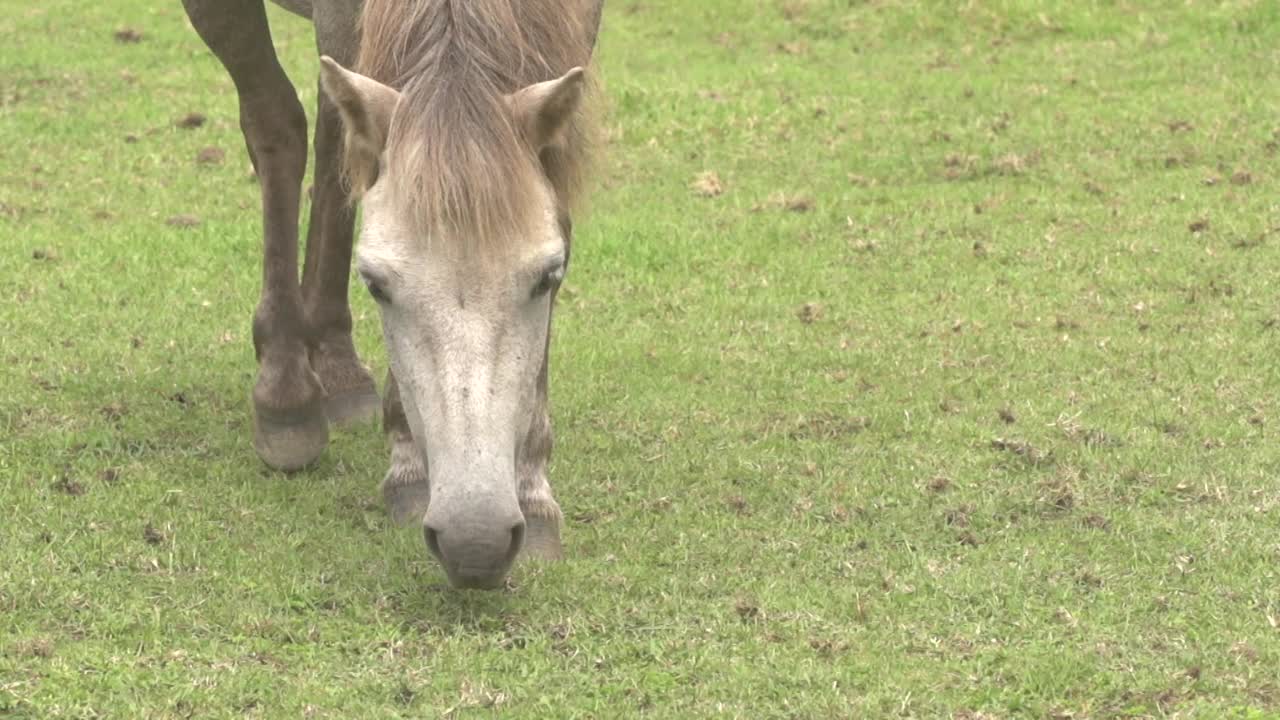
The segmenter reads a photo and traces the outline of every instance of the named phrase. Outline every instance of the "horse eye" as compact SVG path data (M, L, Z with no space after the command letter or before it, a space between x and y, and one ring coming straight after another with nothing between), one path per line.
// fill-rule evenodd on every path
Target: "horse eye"
M560 284L563 279L565 272L565 268L562 263L544 273L531 293L531 298L537 298L549 292Z
M373 280L362 274L361 278L365 285L371 297L380 304L388 304L390 299L383 286L379 281Z

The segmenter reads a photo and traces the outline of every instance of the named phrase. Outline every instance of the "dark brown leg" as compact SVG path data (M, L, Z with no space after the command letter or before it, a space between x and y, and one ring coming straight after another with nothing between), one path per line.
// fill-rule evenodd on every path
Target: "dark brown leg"
M328 432L323 407L323 389L308 360L306 321L297 273L297 226L301 181L306 168L306 116L293 88L276 57L262 0L184 0L184 6L196 31L228 70L238 92L242 130L260 182L263 202L264 254L262 294L253 318L253 335L259 370L253 393L255 416L255 450L269 466L288 471L299 469L315 459L327 444Z
M382 484L382 493L390 515L396 523L422 522L429 502L429 489L426 471L423 461L413 441L394 375L388 369L383 402L383 426L391 446L390 466Z
M325 410L330 422L341 424L376 418L379 401L374 381L356 353L352 340L352 324L348 293L355 213L341 184L342 128L337 109L323 91L318 91L319 101L315 137L315 176L302 279L302 295L310 336L310 361L326 389ZM316 28L318 50L349 66L356 51L356 4L330 3L324 13L317 13Z

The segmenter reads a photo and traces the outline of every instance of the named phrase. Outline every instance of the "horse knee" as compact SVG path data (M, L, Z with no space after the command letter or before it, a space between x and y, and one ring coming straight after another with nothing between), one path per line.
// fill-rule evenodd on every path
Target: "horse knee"
M260 176L277 172L284 172L297 176L299 183L305 170L307 154L307 121L305 112L293 88L289 86L282 91L249 94L241 100L240 124L255 170Z

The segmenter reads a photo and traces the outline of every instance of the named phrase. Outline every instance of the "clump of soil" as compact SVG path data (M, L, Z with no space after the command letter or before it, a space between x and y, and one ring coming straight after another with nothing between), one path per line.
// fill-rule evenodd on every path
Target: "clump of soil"
M734 606L734 610L743 622L754 622L760 619L762 614L759 606L754 601L747 599L739 599Z
M211 146L200 149L196 157L196 163L206 165L214 165L221 164L225 158L225 152L222 148Z
M143 538L146 543L152 545L158 545L163 543L167 538L165 534L160 530L156 528L149 522L144 528L143 533Z
M810 324L819 319L823 316L825 309L821 303L809 302L801 306L796 313L798 319L805 324Z
M76 480L67 475L63 475L58 480L53 483L53 488L56 490L71 496L76 497L85 494L86 490L84 486Z
M195 129L204 125L206 121L206 116L197 112L190 112L175 122L176 126L181 129Z

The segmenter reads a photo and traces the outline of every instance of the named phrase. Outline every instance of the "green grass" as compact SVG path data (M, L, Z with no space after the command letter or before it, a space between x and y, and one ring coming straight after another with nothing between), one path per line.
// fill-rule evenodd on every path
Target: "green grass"
M391 527L376 494L388 451L376 427L337 433L317 468L290 477L266 471L249 444L253 358L248 330L261 270L257 186L249 180L231 85L172 2L0 2L0 503L0 717L908 717L929 718L1280 717L1280 362L1280 203L1279 7L1272 2L935 2L610 0L600 47L608 143L590 213L578 218L574 261L557 319L552 385L558 441L552 479L567 516L567 562L518 568L510 592L452 592L415 531ZM272 12L281 53L309 108L314 104L315 46L304 21ZM379 375L385 366L375 305L356 297L358 344ZM690 187L703 172L715 172L725 192L704 198ZM209 117L197 130L174 127L190 111ZM206 146L225 150L224 163L196 163ZM136 45L112 38L124 26L143 33ZM165 224L174 215L196 216L194 228Z

